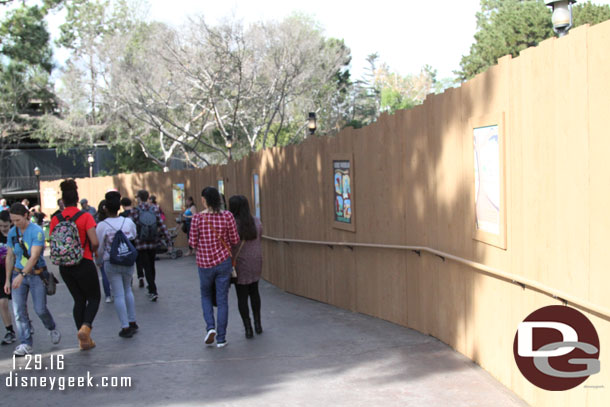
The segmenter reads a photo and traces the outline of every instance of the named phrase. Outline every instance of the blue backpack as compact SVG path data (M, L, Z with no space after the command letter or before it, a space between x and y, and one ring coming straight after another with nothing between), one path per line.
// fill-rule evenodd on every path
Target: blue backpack
M126 236L122 230L125 221L125 217L121 226L117 231L110 223L106 222L112 229L116 230L116 232L110 248L110 263L115 265L132 266L135 262L138 254L137 250L131 242Z

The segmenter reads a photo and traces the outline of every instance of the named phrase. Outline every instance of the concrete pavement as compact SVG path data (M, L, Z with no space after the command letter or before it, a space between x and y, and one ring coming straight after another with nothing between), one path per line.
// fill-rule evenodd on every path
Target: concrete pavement
M118 338L120 327L113 304L101 303L92 334L98 347L88 352L79 351L75 328L71 313L73 302L64 283L59 284L57 294L49 299L49 307L63 336L60 344L54 346L30 304L31 318L35 326L34 351L42 359L41 370L23 370L27 361L18 359L14 370L12 358L13 345L0 346L0 399L3 406L145 406L310 406L325 405L356 406L523 406L527 405L478 366L436 339L393 324L286 293L267 283L261 282L263 334L249 340L245 339L233 287L230 296L230 314L227 338L229 345L224 348L206 347L203 342L204 328L194 256L174 260L164 259L157 262L159 301L150 303L143 290L134 285L139 333L130 339ZM51 391L48 379L45 388L6 387L8 377L30 379L44 376L55 377L55 388ZM131 387L103 388L102 377L131 379ZM88 373L94 387L67 388L70 376L87 378ZM58 357L64 360L64 370L50 369L51 358L57 363ZM51 266L52 271L59 277L58 268ZM57 389L63 379L66 389ZM36 367L33 359L29 367Z

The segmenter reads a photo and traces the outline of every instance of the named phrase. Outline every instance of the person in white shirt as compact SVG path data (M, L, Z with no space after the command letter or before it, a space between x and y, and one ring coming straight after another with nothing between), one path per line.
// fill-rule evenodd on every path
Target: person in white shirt
M136 227L132 219L118 216L118 212L120 208L120 193L115 191L111 191L105 194L106 203L105 207L108 217L97 225L96 232L98 239L100 243L97 255L99 262L103 262L114 296L114 305L121 324L121 330L118 335L125 338L131 338L138 329L136 322L135 303L131 285L134 270L134 266L125 266L110 263L110 252L115 235L120 229L130 241L134 240L137 234Z

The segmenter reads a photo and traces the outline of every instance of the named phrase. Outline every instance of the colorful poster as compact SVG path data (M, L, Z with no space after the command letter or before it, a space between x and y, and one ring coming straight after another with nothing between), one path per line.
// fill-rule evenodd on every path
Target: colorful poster
M172 184L172 195L173 207L173 211L178 212L182 212L185 205L185 188L183 182L178 184Z
M351 200L352 198L351 173L350 161L340 160L333 161L334 191L335 221L350 224L352 223L352 208Z
M498 235L500 234L500 211L501 189L500 154L499 134L498 125L474 128L474 159L475 193L476 226L478 230Z
M259 178L258 174L254 174L253 177L254 193L255 215L256 217L260 219L261 217L260 196L260 191Z

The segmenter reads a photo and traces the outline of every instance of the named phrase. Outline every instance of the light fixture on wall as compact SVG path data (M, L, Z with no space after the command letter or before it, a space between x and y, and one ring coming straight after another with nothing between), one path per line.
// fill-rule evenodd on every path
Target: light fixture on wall
M544 2L547 6L551 7L553 11L552 16L552 20L553 28L556 34L560 37L562 37L566 35L573 24L572 15L572 3L576 3L576 0L548 0Z
M228 159L229 161L232 160L232 144L233 146L232 140L232 136L228 134L225 145L227 147L228 151Z
M309 135L314 135L315 132L317 128L316 120L316 116L315 112L309 112L307 128L309 133Z
M93 175L93 165L95 161L95 159L92 153L89 153L87 159L87 160L89 164L89 176L92 177Z
M41 171L39 167L35 167L34 169L34 173L36 177L37 183L37 188L38 202L38 206L39 204L42 209L41 199L40 188L40 179Z

